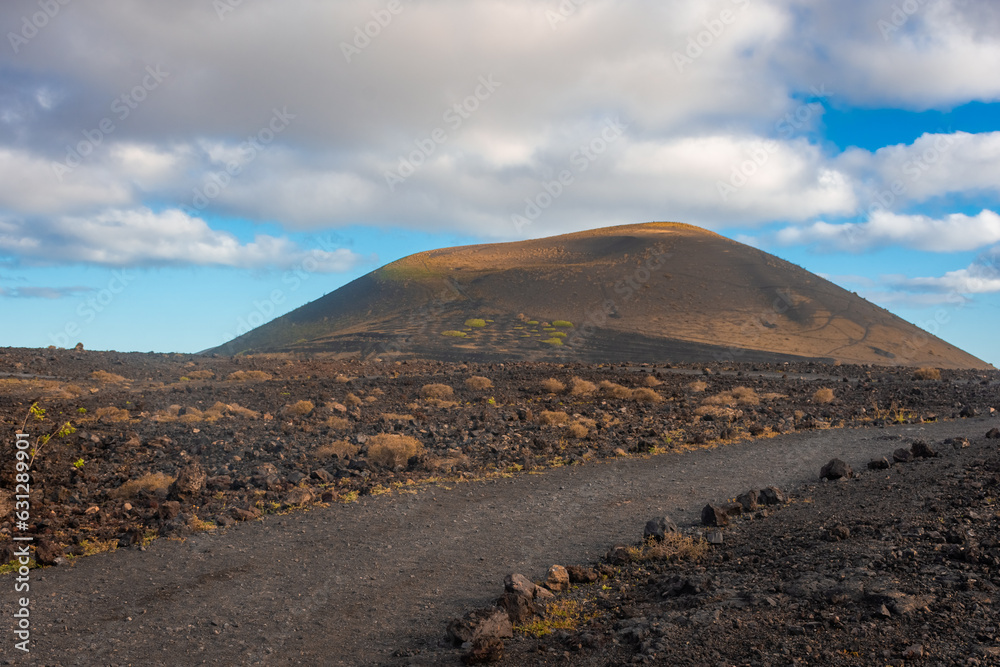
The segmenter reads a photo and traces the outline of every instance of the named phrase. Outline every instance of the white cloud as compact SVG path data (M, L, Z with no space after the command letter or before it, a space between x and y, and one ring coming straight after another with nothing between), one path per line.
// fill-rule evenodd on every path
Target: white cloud
M305 249L286 238L258 234L252 242L242 243L232 234L211 229L204 221L176 210L154 212L147 208L110 210L90 217L69 217L21 222L8 220L0 222L0 252L19 256L25 261L42 264L55 263L81 263L114 267L144 265L185 265L222 266L255 269L286 269L308 264L311 271L332 273L348 271L365 260L346 248Z
M1000 215L990 210L983 210L977 215L951 214L940 220L921 215L903 215L880 211L876 212L866 222L834 224L821 221L802 227L787 227L775 234L775 240L782 245L821 245L829 250L864 251L889 246L899 246L919 250L935 252L954 252L974 250L1000 242Z

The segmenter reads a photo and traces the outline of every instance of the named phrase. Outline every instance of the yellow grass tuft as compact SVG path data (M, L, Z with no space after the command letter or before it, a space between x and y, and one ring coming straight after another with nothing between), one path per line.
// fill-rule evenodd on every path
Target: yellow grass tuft
M485 390L493 387L493 383L489 378L481 376L472 376L465 381L465 387L470 390Z
M926 368L919 368L913 373L917 380L934 380L936 381L941 379L941 370L937 368L924 367Z
M350 422L346 418L331 416L326 420L325 425L329 428L336 430L342 430L346 429L350 426Z
M705 391L709 385L706 382L699 380L696 381L692 382L688 385L689 390L693 392L698 393Z
M813 401L817 403L824 404L831 403L834 399L834 393L832 389L828 388L820 388L813 395Z
M247 371L241 370L231 373L227 378L228 381L238 382L257 381L264 381L272 379L272 375L264 371L252 370Z
M572 422L566 428L566 433L568 437L578 439L586 437L589 433L589 429L581 423L577 422Z
M597 385L593 383L578 377L573 377L570 381L570 394L574 396L588 396L594 394L597 390Z
M135 497L141 491L145 491L149 493L165 493L171 484L175 481L175 477L169 476L162 472L150 473L136 479L128 481L117 488L110 491L108 495L114 498L121 499L127 499Z
M448 385L437 383L432 384L428 384L421 387L419 394L423 399L430 399L447 400L453 398L453 389Z
M632 398L638 402L645 403L654 403L661 402L663 399L661 395L653 389L647 387L643 387L632 390Z
M342 460L346 460L356 455L360 448L356 445L344 440L338 440L315 448L312 453L318 457L326 458L336 456Z
M541 382L540 386L544 392L556 394L565 391L566 387L564 383L553 378L549 378Z
M392 468L405 465L411 457L422 453L423 446L415 437L396 434L378 434L369 439L368 450L367 454L369 461L376 465L387 468Z
M541 424L546 425L561 425L567 423L569 419L567 413L559 411L542 411L539 415L538 419Z
M115 407L103 407L97 409L95 412L95 418L100 421L113 422L122 422L130 420L130 413L126 410Z
M648 387L655 387L661 385L662 383L658 378L651 374L644 377L643 384Z
M605 380L600 382L598 386L601 394L606 397L621 399L631 398L632 394L632 390L619 384L618 384Z
M285 406L285 412L288 414L298 416L305 416L311 413L315 408L314 402L307 400L300 400L295 403Z

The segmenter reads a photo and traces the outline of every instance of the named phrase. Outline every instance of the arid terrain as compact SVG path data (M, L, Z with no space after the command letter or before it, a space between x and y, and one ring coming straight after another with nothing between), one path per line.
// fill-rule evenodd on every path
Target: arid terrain
M908 471L947 469L937 479L967 469L958 488L975 496L977 516L987 521L992 448L983 437L995 420L1000 382L997 372L806 364L677 366L643 365L464 364L297 359L286 354L238 358L3 349L4 479L13 479L13 432L23 428L33 438L63 430L37 450L33 470L31 531L38 541L38 587L60 597L38 604L38 652L51 664L132 664L152 636L167 651L222 664L235 659L251 664L455 664L469 649L452 648L445 635L448 620L488 604L503 591L503 574L520 571L540 582L551 563L603 566L610 577L574 591L582 616L561 629L552 623L568 608L537 605L538 617L505 643L508 663L627 664L638 658L681 664L784 664L828 651L844 664L869 664L874 640L830 648L817 633L831 612L848 632L875 638L869 617L787 592L774 577L809 568L837 581L845 565L828 553L838 544L892 552L908 564L910 543L883 545L884 523L906 518L901 534L963 519L948 495L927 508L913 501L957 492L951 480L930 495ZM734 519L722 545L712 545L697 560L602 558L617 542L639 545L645 520L669 514L697 544L701 506L773 484L781 485L794 503ZM861 473L869 456L888 456L923 432L941 457L810 489L827 459L842 455ZM853 541L830 542L824 536L835 516L850 529ZM940 527L936 536L911 548L959 545ZM914 636L940 655L954 655L957 645ZM677 577L709 577L713 587L686 589ZM622 634L630 619L644 618L654 630ZM960 434L973 444L965 451L939 443ZM906 622L892 617L896 659ZM774 622L751 624L765 604ZM821 518L808 511L846 502ZM119 623L140 613L149 618L137 625ZM6 520L0 534L9 537L15 528ZM684 594L662 596L676 583ZM78 644L92 648L68 658Z

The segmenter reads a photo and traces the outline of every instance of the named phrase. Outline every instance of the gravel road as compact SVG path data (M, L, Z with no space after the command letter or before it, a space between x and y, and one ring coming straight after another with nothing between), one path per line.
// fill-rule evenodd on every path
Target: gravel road
M425 488L414 494L385 495L237 526L217 535L201 534L183 541L158 540L145 551L123 550L77 561L75 567L31 571L32 650L28 659L14 653L9 629L4 664L88 665L265 664L365 665L392 662L395 649L437 645L449 619L489 602L501 592L504 575L514 570L539 579L551 563L575 564L597 560L613 543L637 541L647 518L666 513L682 524L694 523L704 503L729 498L751 487L777 485L787 490L816 479L820 466L835 455L862 469L869 458L891 454L897 436L935 441L954 436L980 436L998 420L982 419L860 430L828 430L797 433L710 450L574 466L498 480ZM13 589L9 576L0 585ZM11 589L0 600L15 597ZM13 625L7 613L4 628Z

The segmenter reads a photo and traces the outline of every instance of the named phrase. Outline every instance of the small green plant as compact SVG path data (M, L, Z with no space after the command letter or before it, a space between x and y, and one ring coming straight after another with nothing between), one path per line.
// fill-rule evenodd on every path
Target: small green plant
M452 330L442 332L443 336L459 338L466 338L467 334L462 331Z
M487 404L491 406L495 406L496 404L495 398L494 397L490 397L487 401Z
M78 470L83 468L85 464L85 462L83 458L79 458L79 459L73 462L72 464L74 468L78 469Z
M562 346L563 344L562 339L558 338L550 338L542 341L543 343L548 344L554 347Z
M83 407L79 407L78 409L77 407L77 412L82 415L87 413L87 409Z
M574 326L570 321L560 320L556 320L552 322L552 327L563 328L571 328Z
M190 382L191 380L189 377L185 376L181 376L179 380L181 382Z
M64 438L76 432L76 430L68 421L56 430L50 433L39 436L36 440L35 446L30 451L31 457L28 464L29 468L32 466L35 459L45 445L53 438ZM21 433L26 429L28 421L33 418L36 421L44 421L47 412L35 402L31 406L22 424Z
M474 328L483 328L486 326L486 322L484 319L474 318L465 321L464 326Z
M527 324L533 326L537 326L539 323L539 321L535 320L531 320L527 321Z
M582 623L593 619L584 615L578 602L573 600L561 600L547 604L543 616L535 619L523 626L516 626L515 629L526 634L539 638L550 634L555 630L574 630Z

